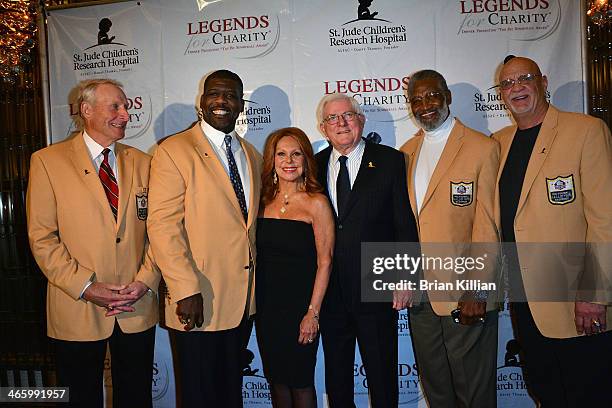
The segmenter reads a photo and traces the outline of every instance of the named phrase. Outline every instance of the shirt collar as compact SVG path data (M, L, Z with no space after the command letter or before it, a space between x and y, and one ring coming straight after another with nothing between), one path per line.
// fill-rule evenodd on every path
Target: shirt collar
M364 151L365 145L365 140L362 138L355 148L348 154L344 156L347 156L349 161L351 161L360 156L363 151ZM332 146L332 153L331 155L332 159L332 163L337 163L340 156L344 155L338 151L334 148Z
M455 118L449 113L447 119L437 128L433 130L429 131L424 130L425 139L431 142L439 141L446 138L450 133L455 123Z
M105 148L99 144L93 139L91 138L85 130L83 130L83 138L86 145L90 154L91 159L94 160L103 153L102 152ZM115 142L108 146L113 155L115 155Z
M204 133L209 140L216 146L220 149L225 150L225 145L224 140L226 133L223 132L216 129L207 123L206 121L202 120L201 123L201 128ZM232 135L232 150L239 150L236 148L240 148L240 143L234 143L235 141L237 142L237 134L235 130L231 130L233 131L227 134Z

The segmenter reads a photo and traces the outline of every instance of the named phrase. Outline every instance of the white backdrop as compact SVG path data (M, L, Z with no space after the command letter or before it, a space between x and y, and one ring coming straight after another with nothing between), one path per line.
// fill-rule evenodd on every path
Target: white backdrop
M534 58L548 77L550 101L562 109L583 112L584 95L581 2L574 0L434 0L374 0L368 9L375 19L357 20L358 1L297 0L144 0L47 11L48 24L51 130L51 143L65 139L74 128L73 88L79 80L97 77L112 77L124 83L131 107L126 143L151 153L159 140L186 128L196 120L196 108L205 74L224 67L240 74L245 84L246 110L239 120L238 131L261 150L268 134L276 128L292 125L305 129L317 151L326 145L316 128L315 107L323 94L341 91L352 95L362 104L368 118L364 134L377 133L384 144L398 147L416 131L406 105L405 89L410 72L433 67L445 76L453 94L452 113L472 127L489 134L511 122L493 85L500 63L508 53ZM498 407L531 407L517 363L508 314L506 309L500 314L498 388ZM398 330L400 354L398 372L401 407L426 407L419 384L404 312ZM156 407L174 407L174 375L167 331L158 328L153 382ZM255 354L244 378L244 406L269 406L269 394L253 334L249 348ZM355 389L358 406L367 407L367 381L358 355L355 367ZM321 353L317 367L317 386L321 407L324 403L324 373Z

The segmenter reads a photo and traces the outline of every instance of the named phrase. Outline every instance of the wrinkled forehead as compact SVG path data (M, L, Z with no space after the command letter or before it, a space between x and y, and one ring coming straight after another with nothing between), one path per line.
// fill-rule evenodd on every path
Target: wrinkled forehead
M421 79L414 82L413 90L413 94L416 95L423 93L426 93L432 91L437 91L441 92L444 90L441 83L438 79L432 78L427 78L425 79Z
M537 64L533 60L526 58L516 57L505 64L500 72L500 81L509 78L514 78L521 75L530 73L533 74L542 74Z
M351 101L347 99L336 99L325 103L323 111L324 118L330 114L341 114L347 111L353 111Z
M94 96L96 101L101 101L116 100L125 101L127 98L123 90L115 85L109 84L102 84L97 87L94 92Z

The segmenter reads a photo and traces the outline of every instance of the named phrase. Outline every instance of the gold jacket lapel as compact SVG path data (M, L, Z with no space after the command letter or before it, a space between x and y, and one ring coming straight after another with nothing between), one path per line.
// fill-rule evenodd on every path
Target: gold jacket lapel
M557 133L556 127L558 118L558 111L550 105L541 127L534 146L525 175L516 214L519 214L526 200L536 177L540 171L547 157Z
M118 229L124 217L130 199L136 199L131 197L130 198L134 166L134 159L124 145L117 143L115 147L117 162L117 167L119 175L119 205L116 224Z
M462 124L457 120L452 130L431 178L421 207L421 211L427 204L441 180L452 164L454 159L459 151L463 142L462 140L464 128Z
M254 152L251 151L251 147L244 143L242 138L239 137L238 139L246 156L249 172L248 176L250 181L250 197L246 198L249 202L248 211L247 227L248 229L257 215L256 213L255 215L253 209L257 207L255 200L259 200L260 192L260 181L253 178L256 173L255 168L256 163L252 162L255 156Z
M417 203L416 199L415 186L415 181L414 177L417 163L424 137L424 133L421 128L414 137L417 142L416 148L409 156L409 162L407 168L409 184L409 199L412 210L414 215L418 219Z

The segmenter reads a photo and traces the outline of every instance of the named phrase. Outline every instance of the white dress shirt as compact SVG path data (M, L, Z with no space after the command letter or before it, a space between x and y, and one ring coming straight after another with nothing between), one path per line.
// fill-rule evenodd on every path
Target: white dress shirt
M100 145L88 135L86 131L83 131L83 135L84 141L88 149L89 154L92 161L96 169L96 172L99 173L99 170L104 157L102 153L104 147ZM119 183L119 177L116 157L115 152L115 142L108 146L110 150L108 157L109 164L111 168L118 183Z
M250 175L246 155L238 139L238 136L235 130L228 134L232 136L232 141L231 146L234 157L242 183L247 209L249 209L250 199ZM229 177L229 165L226 153L226 149L224 139L226 134L214 128L203 120L201 122L201 127L203 132L209 141Z
M340 168L340 164L339 159L342 154L334 148L333 148L329 158L327 182L328 184L328 191L330 199L337 214L338 215L336 183ZM346 163L349 175L351 190L359 171L365 148L365 142L362 138L357 146L347 155L347 161Z

